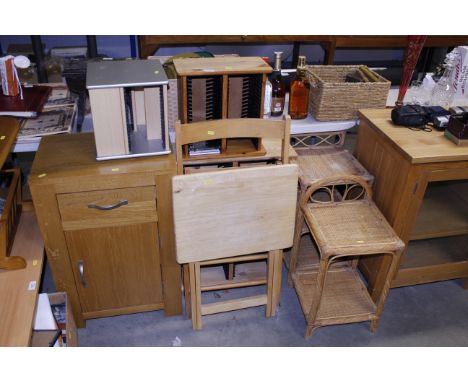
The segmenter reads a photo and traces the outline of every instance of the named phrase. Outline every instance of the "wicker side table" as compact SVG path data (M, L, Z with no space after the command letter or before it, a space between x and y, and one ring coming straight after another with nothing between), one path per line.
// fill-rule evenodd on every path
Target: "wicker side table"
M362 177L369 185L373 184L374 178L359 162L348 150L334 146L328 147L312 147L296 148L297 157L292 161L298 164L299 168L299 198L315 182L332 177L336 174L351 175ZM289 268L290 258L298 255L302 245L303 237L309 231L305 225L304 218L298 203L296 214L295 233L293 246L290 253L285 253L285 264ZM339 182L343 181L340 178L333 186L333 192L340 194L345 186ZM305 259L301 263L300 267L310 268L312 260L306 253L306 256L301 256ZM288 284L292 286L291 274L289 274L288 280ZM356 187L352 192L360 192Z
M370 320L372 332L376 329L387 297L391 281L397 268L400 255L404 248L404 243L399 239L371 199L372 194L368 183L361 177L338 175L315 182L301 195L300 210L319 250L318 268L305 270L297 268L298 251L292 253L290 264L290 274L307 321L306 338L310 337L315 329L321 326L366 321ZM360 257L374 254L386 254L392 259L381 294L373 301L368 293L357 268L357 263ZM337 194L334 189L337 184L345 185L341 193ZM329 200L324 202L323 193L329 195ZM331 267L336 263L343 263L341 267ZM316 199L317 192L321 192L320 198Z

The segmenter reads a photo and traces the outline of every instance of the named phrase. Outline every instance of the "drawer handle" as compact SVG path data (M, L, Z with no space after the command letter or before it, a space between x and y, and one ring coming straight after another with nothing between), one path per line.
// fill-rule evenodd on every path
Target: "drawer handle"
M88 208L92 208L100 210L110 210L118 208L124 205L128 205L128 200L120 200L119 202L113 205L101 206L93 203L88 205Z
M82 260L79 260L78 263L78 268L80 276L80 280L84 288L88 287L87 286L87 283L85 278L84 275L84 264Z

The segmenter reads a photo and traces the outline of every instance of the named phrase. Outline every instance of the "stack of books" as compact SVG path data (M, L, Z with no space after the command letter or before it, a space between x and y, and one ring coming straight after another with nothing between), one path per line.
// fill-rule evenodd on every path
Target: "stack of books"
M220 154L221 150L221 140L212 140L208 141L205 141L193 143L188 145L189 156L200 156L205 155Z

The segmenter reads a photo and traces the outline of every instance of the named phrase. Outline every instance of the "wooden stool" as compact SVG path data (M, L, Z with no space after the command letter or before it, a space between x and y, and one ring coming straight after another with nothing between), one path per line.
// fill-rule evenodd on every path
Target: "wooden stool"
M337 175L314 183L301 195L300 208L303 217L317 245L319 252L319 260L318 269L306 271L297 269L297 251L291 255L290 274L307 321L306 338L311 336L314 329L320 326L372 320L371 330L374 331L377 327L391 283L398 266L400 256L404 248L404 244L397 236L371 199L371 190L368 184L363 178L347 175ZM383 290L374 303L368 293L357 268L358 258L373 254L388 254L392 259ZM313 197L319 190L328 194L330 200L324 201L322 197L318 200ZM349 266L331 268L332 263L352 260ZM334 190L336 184L345 185L342 193L337 194ZM362 191L355 193L358 188Z
M188 264L189 276L192 325L193 329L202 329L201 315L210 314L266 304L266 317L274 315L279 300L281 283L282 249L292 246L298 175L297 164L284 165L269 166L175 176L173 180L174 221L177 253L177 261L182 264ZM254 285L251 280L225 280L214 285L203 287L201 267L231 262L260 261L268 261L266 280L260 284L267 284L267 292L264 294L208 304L201 304L202 291L233 288Z

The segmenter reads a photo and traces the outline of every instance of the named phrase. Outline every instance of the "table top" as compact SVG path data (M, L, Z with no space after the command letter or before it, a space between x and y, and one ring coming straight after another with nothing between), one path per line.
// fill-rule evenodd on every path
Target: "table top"
M259 57L240 57L231 56L227 57L192 58L176 59L173 60L178 76L205 76L211 73L221 74L270 73L272 72L272 68Z
M313 115L310 112L305 119L291 120L291 129L290 133L293 135L297 134L322 133L346 131L358 124L359 120L357 119L348 120L326 121L319 121L315 119ZM267 119L274 120L280 120L286 115L288 115L289 103L289 93L286 93L285 97L285 101L283 115L278 117L270 117Z
M151 172L161 174L173 173L175 166L175 159L173 154L101 161L96 161L96 147L93 133L81 133L79 134L70 134L52 135L43 137L33 163L29 177L30 184L43 184L60 182L67 178L85 177L112 176L120 174L134 174Z
M112 60L104 61L92 62L88 63L86 83L87 89L95 89L125 87L148 86L167 84L168 80L164 70L161 64L158 60L126 60L114 61Z
M347 131L359 123L357 119L350 120L334 121L317 121L309 112L307 118L299 120L291 120L291 135L297 134L320 133Z
M44 248L34 211L23 211L11 251L11 256L22 256L27 262L26 268L17 270L0 270L0 294L1 298L0 311L0 346L28 346L31 336L37 296L40 285L40 280L43 266Z
M419 130L413 130L403 127L396 127L391 120L391 109L361 109L359 113L361 120L367 120L374 126L376 131L384 137L413 164L424 163L463 161L468 160L468 146L458 146L445 137L443 132L434 129L430 132Z

